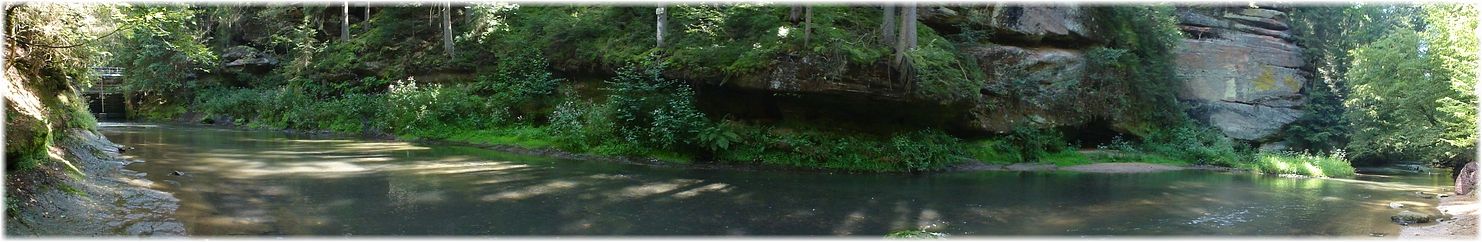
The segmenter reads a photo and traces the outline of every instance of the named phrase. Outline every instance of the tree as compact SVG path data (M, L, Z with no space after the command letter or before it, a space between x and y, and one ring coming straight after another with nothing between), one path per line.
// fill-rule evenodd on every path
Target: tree
M661 2L656 9L656 45L659 49L664 47L664 35L665 29L667 25L667 13L666 8Z
M897 66L908 67L906 52L916 47L917 32L916 29L917 11L915 2L911 2L906 4L902 10L902 14L899 37L895 53L895 63Z
M895 29L896 27L895 18L897 14L895 4L888 3L883 6L883 11L881 25L881 41L886 46L893 46L895 42Z
M1356 156L1440 161L1456 165L1475 158L1476 134L1476 96L1471 90L1476 85L1477 49L1478 42L1474 35L1466 33L1477 29L1477 13L1475 8L1467 5L1437 5L1423 6L1425 22L1421 32L1410 29L1398 29L1371 43L1354 50L1349 55L1354 59L1345 75L1352 91L1343 102L1348 111L1343 119L1352 127L1352 138L1347 146Z
M449 57L452 59L455 53L452 28L451 23L451 2L445 2L442 11L442 38L443 46Z
M1313 78L1303 88L1307 98L1306 111L1301 117L1283 130L1290 145L1295 149L1323 152L1344 148L1348 142L1350 133L1348 123L1343 121L1346 110L1343 105L1344 98L1348 93L1348 84L1343 77L1352 62L1348 52L1371 42L1395 30L1410 29L1419 24L1419 7L1408 5L1349 5L1345 6L1313 6L1292 8L1290 22L1297 43L1304 47L1306 66L1314 72Z
M350 36L350 27L349 14L350 14L348 1L343 2L342 21L342 25L340 31L340 40L349 40Z
M812 28L813 10L813 6L806 6L804 12L805 10L804 19L804 46L808 46L811 36Z

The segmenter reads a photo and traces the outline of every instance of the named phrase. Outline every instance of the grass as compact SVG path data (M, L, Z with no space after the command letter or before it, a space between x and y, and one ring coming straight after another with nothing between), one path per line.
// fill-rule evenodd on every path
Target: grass
M474 144L497 145L511 145L526 148L547 148L554 147L556 142L552 136L547 133L545 128L527 125L514 126L462 132L457 132L444 138L449 141L470 143Z
M1181 166L1190 165L1191 161L1174 158L1168 155L1142 152L1127 152L1112 150L1099 150L1099 152L1088 154L1089 158L1095 162L1132 162L1169 165Z
M1047 163L1062 167L1096 163L1086 155L1074 149L1066 149L1059 152L1047 154L1039 158L1040 163Z
M1008 164L1022 161L1023 158L1014 146L1006 141L994 139L986 139L967 144L968 153L975 159L983 163L990 164Z
M1343 156L1342 152L1326 155L1317 155L1302 153L1274 153L1262 152L1257 155L1257 160L1253 163L1243 164L1236 167L1249 169L1256 172L1272 174L1293 174L1317 177L1350 177L1355 174L1355 170Z

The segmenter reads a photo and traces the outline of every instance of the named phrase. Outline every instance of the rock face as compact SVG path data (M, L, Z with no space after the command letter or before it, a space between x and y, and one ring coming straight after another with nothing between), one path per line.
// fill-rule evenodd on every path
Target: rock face
M913 95L912 84L901 80L884 62L874 66L847 65L836 59L804 55L777 57L778 64L757 74L719 77L690 73L665 73L678 79L707 80L730 91L743 91L772 96L792 96L817 98L801 102L842 104L834 106L860 106L846 115L868 115L879 120L899 120L891 115L921 118L932 124L981 133L1003 133L1022 126L1046 128L1100 125L1124 134L1136 124L1119 123L1115 101L1133 91L1098 82L1088 75L1087 49L1106 44L1090 8L1071 5L968 4L921 7L917 10L922 24L943 36L977 31L988 34L977 43L962 43L956 47L959 55L973 60L984 75L977 100L952 102ZM1302 90L1307 82L1301 48L1294 44L1284 11L1241 7L1183 8L1176 12L1186 37L1177 53L1177 74L1185 82L1177 90L1177 97L1189 107L1192 117L1219 128L1225 135L1234 139L1264 143L1279 141L1281 129L1302 115ZM816 115L829 110L781 109L784 117L789 114ZM1283 144L1271 144L1266 149L1283 150Z
M1309 74L1302 70L1304 63L1301 48L1293 42L1284 12L1270 9L1253 9L1242 7L1218 7L1214 8L1180 8L1178 12L1181 28L1190 38L1186 39L1178 52L1178 74L1186 84L1177 92L1179 99L1192 107L1191 116L1217 127L1229 137L1246 141L1267 142L1279 139L1281 129L1301 115L1303 102L1302 89L1307 84Z
M1067 5L1042 5L1040 6L1006 6L993 8L988 25L998 32L1010 35L1029 42L1039 42L1046 39L1068 41L1073 41L1079 39L1088 39L1094 36L1085 26L1083 22L1085 16L1079 7Z
M975 59L988 78L979 92L999 100L993 103L981 103L971 107L970 126L974 129L993 132L1006 132L1016 125L1051 126L1079 124L1083 113L1057 112L1067 110L1081 98L1075 91L1063 87L1074 86L1083 79L1087 61L1080 50L1055 48L1029 48L1010 46L986 46L966 49L965 53Z

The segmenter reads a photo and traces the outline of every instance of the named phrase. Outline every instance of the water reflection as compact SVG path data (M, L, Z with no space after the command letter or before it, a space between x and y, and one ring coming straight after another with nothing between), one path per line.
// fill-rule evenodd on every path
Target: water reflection
M1406 201L1423 208L1435 201L1407 195L1417 191L1436 192L1446 179L1398 176L1363 176L1353 179L1302 179L1255 175L1184 171L1137 174L1094 174L1063 172L996 172L907 175L887 174L829 175L812 173L681 170L521 156L472 148L347 139L319 139L276 133L173 127L108 126L103 131L115 142L139 148L127 154L144 161L129 168L148 172L155 186L180 198L183 204L177 213L191 234L214 235L857 235L879 236L892 230L929 226L957 235L1330 235L1367 236L1371 233L1395 234L1399 227L1390 223L1388 201ZM168 175L175 170L186 172L185 176Z

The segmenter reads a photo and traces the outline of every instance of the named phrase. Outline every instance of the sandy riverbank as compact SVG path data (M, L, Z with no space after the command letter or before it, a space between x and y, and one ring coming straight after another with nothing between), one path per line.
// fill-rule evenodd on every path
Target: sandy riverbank
M1399 238L1404 239L1459 239L1474 240L1478 238L1478 219L1482 214L1482 204L1478 204L1476 196L1469 195L1465 196L1456 196L1441 198L1437 208L1451 218L1429 225L1407 226L1401 229Z

